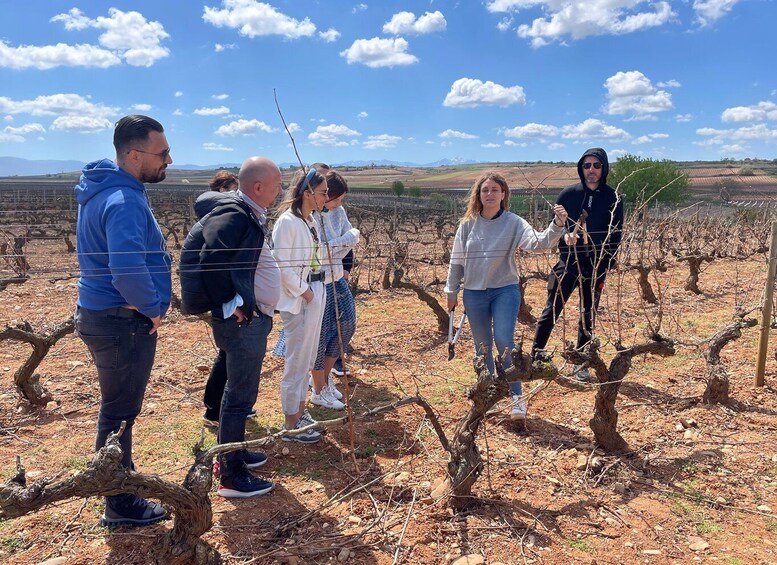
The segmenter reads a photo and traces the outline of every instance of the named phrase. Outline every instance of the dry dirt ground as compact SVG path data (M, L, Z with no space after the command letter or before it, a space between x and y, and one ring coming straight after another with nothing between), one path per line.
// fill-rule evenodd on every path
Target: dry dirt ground
M674 358L636 358L618 397L619 429L632 450L621 457L596 452L588 425L596 390L559 379L531 397L526 427L516 427L507 417L507 404L481 428L478 444L488 465L473 489L478 498L467 513L456 515L429 494L445 474L446 457L420 410L410 406L354 423L355 468L347 428L330 430L320 445L273 444L262 474L278 484L268 496L236 501L213 496L214 524L205 537L229 563L415 563L449 563L461 555L481 555L487 563L720 563L724 564L777 563L777 365L774 342L769 349L765 388L753 388L758 329L751 329L724 350L723 359L731 374L733 402L727 406L703 406L704 363L696 343L729 321L736 300L758 300L763 283L763 262L743 265L716 260L701 276L702 297L680 291L685 272L678 267L663 275L664 333L683 342ZM410 292L390 290L356 296L359 324L350 361L353 408L356 413L420 391L435 406L447 431L468 407L466 389L473 381L470 335L466 328L453 362L446 361L446 337L438 334L432 312ZM0 473L5 481L14 473L14 457L21 455L30 479L67 476L83 468L91 457L99 396L95 370L81 341L71 334L54 347L38 371L56 400L45 409L28 411L13 389L12 375L28 353L27 345L4 342L0 355ZM141 469L180 482L191 462L190 449L203 431L201 397L214 350L206 323L172 312L160 331L159 347L142 414L135 425L135 460ZM68 563L147 563L153 560L156 538L170 522L138 530L100 528L101 499L63 501L36 514L0 523L0 559L5 563L36 563L62 555ZM54 283L38 279L0 291L0 325L26 319L37 329L50 328L71 314L76 294L73 280ZM634 343L659 312L641 307L633 278L626 274L622 284L623 303L616 305L617 277L611 277L600 317L602 337L614 337L619 320L625 344ZM269 355L263 371L256 417L248 423L249 437L256 438L282 425L278 391L282 360ZM537 315L544 300L544 282L531 280L527 300ZM574 306L554 334L554 347L573 334ZM318 420L336 416L335 412L313 409ZM517 336L531 337L533 328L519 325ZM206 442L214 444L214 434L205 430Z

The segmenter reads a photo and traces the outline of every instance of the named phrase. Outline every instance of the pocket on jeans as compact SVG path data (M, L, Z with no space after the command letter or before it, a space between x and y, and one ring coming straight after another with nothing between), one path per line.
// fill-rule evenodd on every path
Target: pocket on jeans
M79 333L81 338L87 346L94 360L96 367L104 369L117 369L118 363L120 338L117 336L98 336L86 335Z

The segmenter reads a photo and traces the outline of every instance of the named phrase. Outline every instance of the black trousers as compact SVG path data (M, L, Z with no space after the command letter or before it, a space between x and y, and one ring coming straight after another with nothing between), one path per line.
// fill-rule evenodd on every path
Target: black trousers
M537 326L532 349L532 354L545 348L555 324L572 292L577 288L580 299L577 348L581 348L590 341L596 313L606 277L606 271L598 275L594 281L593 273L587 274L582 274L576 265L568 265L563 262L559 262L550 274L548 280L548 298L544 309L537 322Z
M223 350L219 350L218 354L213 363L211 371L205 387L204 396L204 402L206 409L204 417L210 420L218 422L220 419L220 412L223 395L227 379L227 353Z

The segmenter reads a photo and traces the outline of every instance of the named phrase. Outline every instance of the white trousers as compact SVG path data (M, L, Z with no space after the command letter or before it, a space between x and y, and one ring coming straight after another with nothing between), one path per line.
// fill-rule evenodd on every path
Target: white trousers
M323 283L319 281L309 284L315 298L310 302L303 302L300 312L296 314L280 311L286 342L283 376L280 387L282 411L286 415L293 415L299 412L300 403L307 400L307 394L310 370L314 368L322 325L325 303L325 295Z

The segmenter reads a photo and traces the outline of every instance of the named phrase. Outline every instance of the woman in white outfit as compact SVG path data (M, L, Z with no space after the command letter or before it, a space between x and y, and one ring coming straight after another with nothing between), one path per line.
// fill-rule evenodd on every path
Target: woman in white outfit
M281 403L285 419L284 430L300 428L313 423L306 409L309 374L315 363L320 335L325 302L324 283L324 271L320 269L324 261L324 251L320 246L316 223L311 215L314 210L320 210L327 198L327 186L325 178L311 168L306 174L301 171L295 176L280 208L283 212L275 223L272 234L273 240L273 254L281 273L281 295L277 308L281 315L286 342L284 367L281 385ZM294 441L313 444L321 439L319 431L309 431L303 434L282 437L286 441Z
M348 192L347 181L336 171L329 171L326 175L328 190L328 198L322 211L314 213L322 242L326 242L326 299L322 328L314 370L312 371L313 391L311 402L317 405L337 410L343 409L342 394L337 389L330 373L341 354L340 347L346 348L354 334L356 327L356 316L354 300L346 279L344 277L343 259L359 241L360 231L352 226L342 205L343 200ZM334 303L335 294L337 298L337 309Z

